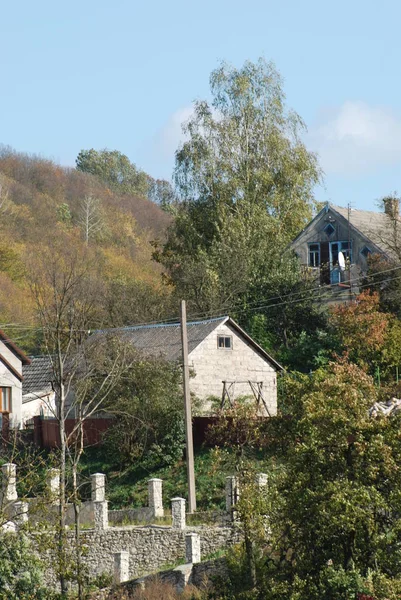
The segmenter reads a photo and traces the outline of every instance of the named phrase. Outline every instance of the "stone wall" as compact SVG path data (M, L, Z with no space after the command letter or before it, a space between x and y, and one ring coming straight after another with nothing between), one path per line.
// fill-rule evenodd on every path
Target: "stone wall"
M240 540L240 529L231 520L235 520L235 504L237 495L233 495L233 477L227 478L227 517L229 524L217 525L187 526L186 520L185 499L179 497L171 499L172 526L153 525L137 526L110 526L108 505L105 494L105 474L96 473L91 476L91 501L81 507L82 523L92 520L91 529L81 529L80 540L82 547L82 563L90 578L102 575L115 576L116 555L124 565L124 579L119 576L118 581L137 578L145 574L154 573L169 565L175 565L181 562L199 562L201 556L206 557L230 546ZM55 574L56 560L54 547L44 539L49 535L54 540L57 522L60 477L57 468L48 472L48 495L41 499L31 499L29 503L18 499L16 485L16 464L6 464L1 467L2 477L0 498L2 507L6 512L8 521L1 526L8 531L15 531L17 535L21 527L35 540L38 552L48 567L45 577L49 586L58 585ZM162 498L162 480L151 479L148 486L149 496L149 506L141 509L130 509L132 515L141 515L153 520L162 517L164 513ZM74 529L65 532L72 552L74 546ZM258 486L266 486L266 475L258 474ZM126 511L115 511L120 518L124 518ZM67 516L69 521L72 507L68 505ZM40 523L47 525L41 532Z
M240 541L240 529L234 526L226 527L189 527L181 531L165 526L150 526L141 527L132 526L122 527L111 527L102 531L89 530L81 532L81 540L83 548L82 560L84 568L89 574L91 578L101 575L114 577L115 569L115 554L122 552L129 552L129 563L128 576L130 580L161 571L168 566L184 562L186 558L186 543L185 538L188 533L197 533L200 537L201 557L207 557ZM33 534L40 558L48 565L45 575L46 584L52 587L57 586L53 557L48 548L42 542L42 537ZM67 533L72 546L74 538L72 532Z
M82 532L82 542L85 547L84 562L93 576L104 574L112 575L114 568L114 554L123 551L129 552L129 578L133 579L147 573L152 573L179 562L185 560L185 537L188 532L199 533L201 545L201 555L206 557L239 541L239 529L234 527L188 527L183 531L175 530L170 527L154 526L139 527L131 526L129 527L114 527L98 532L91 530Z

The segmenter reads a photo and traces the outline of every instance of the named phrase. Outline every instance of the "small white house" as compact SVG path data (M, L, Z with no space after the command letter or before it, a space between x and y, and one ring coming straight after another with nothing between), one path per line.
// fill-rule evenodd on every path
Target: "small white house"
M282 370L282 366L267 353L237 324L229 316L187 323L188 341L189 365L194 374L190 381L191 392L202 401L202 412L207 415L211 410L210 397L217 397L226 406L239 396L254 397L260 407L261 414L275 415L277 411L277 372ZM129 327L121 329L123 338L130 341L139 351L155 356L159 355L169 360L178 362L182 360L180 323Z
M0 330L0 418L2 427L3 415L8 415L11 428L17 428L21 427L22 419L22 396L23 366L30 365L30 359L25 355L23 351L19 348L8 338L4 332Z

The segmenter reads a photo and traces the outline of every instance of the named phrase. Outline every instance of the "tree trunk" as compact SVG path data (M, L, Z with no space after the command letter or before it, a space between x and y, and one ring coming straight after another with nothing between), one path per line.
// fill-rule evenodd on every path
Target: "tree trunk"
M244 532L245 544L245 549L248 566L248 571L250 586L253 590L257 586L256 570L255 558L254 551L254 544L251 539L248 532L246 531Z
M65 598L67 594L67 584L65 576L67 558L66 555L66 444L65 421L65 396L64 386L61 382L60 389L59 424L60 444L60 487L59 510L59 542L58 546L59 552L59 578L62 597Z
M78 591L78 600L83 600L82 564L81 557L80 534L80 502L78 490L78 465L83 452L83 420L82 415L79 415L79 428L77 432L78 439L74 440L75 444L75 455L73 459L72 471L73 481L73 502L74 510L75 532L75 545L76 567Z

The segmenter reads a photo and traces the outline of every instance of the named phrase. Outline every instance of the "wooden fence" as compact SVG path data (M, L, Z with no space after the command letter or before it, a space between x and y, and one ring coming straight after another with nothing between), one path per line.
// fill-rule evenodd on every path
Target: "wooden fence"
M60 437L58 423L57 419L53 418L44 418L37 415L34 419L34 444L42 448L55 448L60 446ZM84 447L100 445L102 443L104 435L113 422L113 418L88 418L84 423L83 432L84 430ZM71 433L76 423L76 419L66 419L65 425L67 435Z

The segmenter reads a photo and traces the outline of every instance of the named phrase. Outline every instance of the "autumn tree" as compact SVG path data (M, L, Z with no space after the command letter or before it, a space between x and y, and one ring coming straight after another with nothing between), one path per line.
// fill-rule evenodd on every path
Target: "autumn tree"
M3 176L0 176L0 215L3 215L7 213L11 210L11 206L12 206L9 193L5 179Z
M79 598L83 597L82 579L80 569L80 538L78 465L84 449L84 423L103 408L106 400L129 363L129 347L105 334L88 338L90 330L100 323L97 299L99 293L98 282L95 277L96 271L96 257L87 252L71 248L69 237L59 239L51 251L36 255L31 265L30 275L31 287L42 331L42 349L47 355L51 364L52 382L56 397L56 415L60 444L59 453L60 483L58 567L62 594L66 595L66 579L68 575L68 547L65 533L67 494L67 485L70 475L71 501L74 505L77 577ZM73 419L73 426L67 430L67 419Z
M337 350L346 352L350 359L373 375L378 367L384 376L388 373L389 369L400 366L401 360L401 345L400 341L401 323L393 314L381 311L379 293L365 290L357 297L355 302L339 305L334 308L329 319L329 324L332 330L332 340L337 346Z

